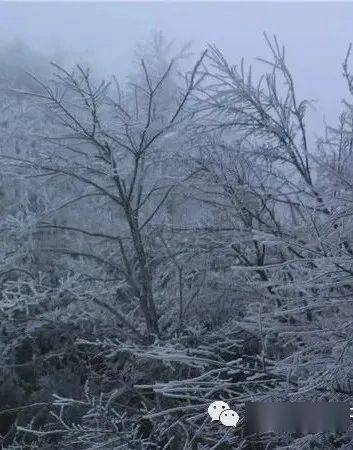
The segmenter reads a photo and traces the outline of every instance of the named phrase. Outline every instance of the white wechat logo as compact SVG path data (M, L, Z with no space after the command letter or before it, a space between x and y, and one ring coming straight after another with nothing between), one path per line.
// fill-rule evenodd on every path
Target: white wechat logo
M212 421L219 421L225 426L230 427L233 426L234 428L239 420L239 415L235 411L231 410L229 406L226 402L220 401L212 402L208 408L208 413L212 420Z

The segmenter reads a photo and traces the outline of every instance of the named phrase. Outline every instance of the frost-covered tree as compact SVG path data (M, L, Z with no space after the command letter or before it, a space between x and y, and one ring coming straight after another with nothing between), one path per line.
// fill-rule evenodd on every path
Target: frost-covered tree
M132 306L137 298L140 313L145 322L148 335L159 335L158 314L154 297L153 262L149 247L153 242L151 227L171 191L183 181L183 177L163 177L157 170L175 146L183 142L183 130L191 115L187 108L188 99L198 82L198 71L203 55L185 81L185 86L180 87L174 86L174 92L166 91L165 83L171 84L170 78L175 62L172 58L161 72L152 74L143 58L140 62L140 84L133 82L123 93L117 81L111 83L103 82L96 84L87 70L78 65L72 72L54 64L56 71L54 81L48 85L36 79L41 88L40 93L26 93L37 98L52 120L59 123L55 135L46 135L47 148L40 153L24 158L7 154L8 160L21 167L22 174L57 180L69 180L77 188L74 197L58 204L53 200L49 210L44 211L45 222L39 218L38 226L70 232L88 238L84 242L86 250L74 247L50 249L59 253L91 260L95 263L94 268L103 280L111 278L115 280L108 290L111 296L115 294L118 300L115 307L93 293L92 301L114 313L120 321L137 335L141 334L140 326L134 324L119 308L119 286L127 285L129 301ZM55 216L55 211L73 207L76 211L88 202L98 213L89 226L81 226L82 214L75 214L76 223L54 224L51 218ZM100 245L93 244L98 240L104 243L103 253L96 252ZM164 98L167 92L169 96L167 104ZM119 260L113 260L119 251Z

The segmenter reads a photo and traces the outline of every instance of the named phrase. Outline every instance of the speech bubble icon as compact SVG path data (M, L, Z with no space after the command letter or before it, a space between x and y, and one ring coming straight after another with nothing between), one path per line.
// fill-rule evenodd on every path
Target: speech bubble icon
M208 413L212 420L213 421L218 421L221 414L224 410L229 410L229 406L226 402L220 401L216 401L212 403L211 403L208 409Z
M236 426L238 421L239 421L239 415L233 410L229 409L227 410L222 410L224 411L220 414L219 419L222 424L228 427L234 427Z

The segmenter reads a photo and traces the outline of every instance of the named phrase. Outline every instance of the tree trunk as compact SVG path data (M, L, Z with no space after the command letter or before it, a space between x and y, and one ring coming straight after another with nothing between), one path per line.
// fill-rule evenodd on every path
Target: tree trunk
M128 221L133 244L139 267L140 283L140 305L145 318L147 330L150 335L152 334L159 335L158 319L153 296L152 285L152 275L150 270L144 245L139 227L137 215L132 211L129 204L125 209L125 213Z

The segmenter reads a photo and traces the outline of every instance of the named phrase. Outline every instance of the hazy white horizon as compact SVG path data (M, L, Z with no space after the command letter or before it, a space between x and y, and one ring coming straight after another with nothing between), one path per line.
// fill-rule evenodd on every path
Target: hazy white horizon
M2 2L0 6L0 38L3 42L22 41L34 49L51 57L60 54L71 54L69 59L82 58L93 63L104 77L113 73L124 78L130 70L133 50L136 45L149 39L152 31L162 31L167 39L174 40L177 46L192 40L195 57L208 43L215 44L223 51L232 64L237 64L244 55L246 62L258 65L254 58L267 56L268 52L262 35L264 31L270 35L275 33L280 41L286 46L288 63L294 74L299 96L318 101L316 105L317 111L313 114L312 121L314 132L321 133L324 113L328 122L333 123L341 109L341 100L346 94L341 65L349 43L353 38L352 27L353 3L267 3L263 2L243 3L217 2L171 3L134 2L124 3L98 3L86 2L70 3L40 2L34 3L26 2L22 3Z

